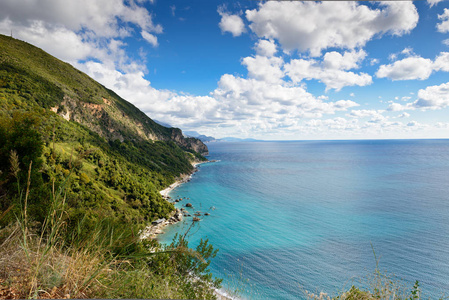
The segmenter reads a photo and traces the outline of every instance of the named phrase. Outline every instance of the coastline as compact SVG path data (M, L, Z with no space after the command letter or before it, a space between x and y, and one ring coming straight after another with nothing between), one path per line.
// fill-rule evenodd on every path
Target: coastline
M161 219L154 222L146 227L139 233L141 240L146 239L157 239L157 235L164 233L163 230L166 226L174 224L183 220L183 212L179 209L175 209L168 217L167 219ZM198 165L208 163L216 162L216 160L215 160L201 162L192 162L192 165L194 168L192 172L188 174L182 174L180 179L175 182L168 187L163 190L159 191L159 192L165 200L171 203L169 193L177 187L184 183L189 182L195 172L196 173L198 170Z
M174 189L180 185L189 181L195 172L196 173L198 170L197 166L200 164L205 163L207 162L196 162L192 163L192 165L194 168L194 170L189 174L185 174L181 175L181 179L178 180L172 184L168 187L158 192L168 201L169 197L169 193Z
M174 224L183 220L183 211L177 208L176 208L174 212L169 216L168 220L163 219L160 223L147 226L140 234L140 239L157 239L157 236L164 233L163 229L169 225ZM210 160L202 162L193 162L192 165L194 169L191 173L186 175L182 175L181 178L163 190L159 192L166 201L168 201L172 198L169 195L175 188L185 183L189 182L193 175L199 170L197 166L201 164L217 162L217 160ZM230 296L226 290L222 288L218 289L214 289L214 294L218 300L239 300L240 298Z

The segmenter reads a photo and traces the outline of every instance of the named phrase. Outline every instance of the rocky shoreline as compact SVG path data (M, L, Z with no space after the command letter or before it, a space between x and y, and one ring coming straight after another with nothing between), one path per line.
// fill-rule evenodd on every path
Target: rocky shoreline
M192 217L192 216L188 211L183 208L179 209L178 208L169 215L168 219L161 219L154 221L144 229L140 233L140 239L156 239L158 235L164 233L163 230L166 226L174 224L183 220L183 217ZM177 181L165 189L159 192L165 200L173 203L182 201L187 199L185 198L180 198L173 200L169 195L170 192L177 187L182 184L190 181L194 173L198 171L198 165L208 163L216 162L216 160L209 161L201 162L196 162L192 163L194 169L191 173L186 175L182 175L180 180ZM209 213L194 212L193 216L192 221L198 221L201 219L197 218L201 215L209 215ZM193 207L189 202L184 206L189 207Z
M166 226L174 224L183 220L184 216L189 217L191 216L189 212L183 208L176 208L174 212L169 215L168 219L160 219L152 222L152 224L146 227L140 234L140 239L157 239L157 235L164 233L163 230ZM216 162L216 160L210 160L212 161L198 162L193 163L194 169L192 173L187 175L182 176L182 178L174 183L164 190L160 191L160 193L164 199L172 203L176 203L185 200L190 200L187 198L179 198L172 201L171 202L172 198L168 195L171 191L180 185L184 183L189 182L193 174L198 171L197 165L207 163ZM229 300L238 299L229 296L224 290L219 290L215 289L215 295L218 300ZM200 212L196 212L192 220L193 221L200 220L197 217ZM184 206L193 208L192 203L186 203ZM202 215L209 215L209 213L205 213Z

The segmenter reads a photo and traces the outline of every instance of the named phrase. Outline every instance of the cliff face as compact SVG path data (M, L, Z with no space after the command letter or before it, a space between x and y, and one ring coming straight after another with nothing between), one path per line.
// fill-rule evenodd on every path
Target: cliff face
M207 155L209 154L207 146L200 140L196 138L187 137L189 138L184 137L181 130L176 128L171 128L172 130L171 139L176 143L182 148L194 151L201 154L202 155Z
M116 140L124 141L131 139L139 139L149 141L173 141L184 150L197 152L202 155L208 155L208 148L202 141L196 138L186 138L178 128L168 128L158 124L131 104L120 98L109 97L109 99L103 98L101 102L97 103L88 103L84 102L80 99L74 99L64 94L63 100L60 104L50 108L53 111L68 121L75 121L82 124L106 139L111 141ZM127 112L123 111L119 106L127 106Z

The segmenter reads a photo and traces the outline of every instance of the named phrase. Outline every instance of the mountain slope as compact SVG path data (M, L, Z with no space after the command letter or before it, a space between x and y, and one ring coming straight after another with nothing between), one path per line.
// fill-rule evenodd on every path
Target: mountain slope
M34 100L35 104L31 102L25 104L30 107L34 104L51 110L69 120L75 121L86 126L108 140L118 140L122 141L126 139L173 141L186 150L207 154L207 148L200 141L189 139L184 139L180 129L161 126L149 118L133 105L70 65L59 60L39 49L29 44L0 34L1 72L8 71L11 82L5 82L3 77L2 87L16 87L20 98L27 100Z
M10 207L19 208L17 189L11 172L13 151L17 154L21 171L16 177L26 182L26 173L32 160L31 183L33 187L30 196L29 207L34 219L39 221L51 201L51 189L64 187L69 207L68 223L74 225L82 219L88 228L100 218L109 218L117 223L144 224L156 218L165 217L173 210L173 205L164 200L158 192L172 183L179 177L194 170L190 162L206 159L201 155L207 154L207 147L196 138L184 138L180 129L163 127L152 120L134 106L78 70L29 44L0 34L0 141L0 203L0 215ZM7 218L0 221L7 222Z

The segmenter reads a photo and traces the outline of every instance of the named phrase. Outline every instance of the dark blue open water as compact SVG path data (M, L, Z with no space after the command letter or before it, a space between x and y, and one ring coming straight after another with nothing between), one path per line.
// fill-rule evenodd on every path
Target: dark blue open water
M199 239L207 237L220 252L210 266L215 275L224 278L224 286L230 289L240 288L247 281L241 296L258 299L293 299L304 298L304 291L325 291L332 294L350 287L353 281L357 282L373 272L376 265L371 242L379 260L379 267L400 279L411 289L415 280L419 281L425 297L436 298L449 291L449 140L377 140L373 141L318 141L227 143L209 143L210 157L221 161L202 165L191 181L172 191L171 196L189 197L196 210L207 211L212 206L216 208L191 231L190 244L195 245ZM185 223L172 226L160 240L169 242L176 232L182 232L187 227Z

